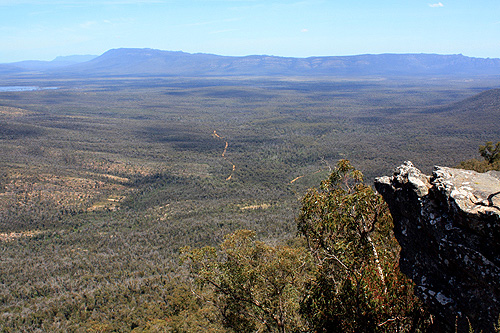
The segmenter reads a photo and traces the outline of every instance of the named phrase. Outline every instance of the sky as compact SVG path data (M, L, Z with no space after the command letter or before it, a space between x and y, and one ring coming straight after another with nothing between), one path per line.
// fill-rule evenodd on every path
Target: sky
M352 55L358 54L409 53L461 54L473 57L500 58L500 0L295 0L113 0L0 0L0 63L28 60L52 60L58 56L89 54L99 55L112 48L150 48L163 50L236 56L253 55L269 55L295 57Z

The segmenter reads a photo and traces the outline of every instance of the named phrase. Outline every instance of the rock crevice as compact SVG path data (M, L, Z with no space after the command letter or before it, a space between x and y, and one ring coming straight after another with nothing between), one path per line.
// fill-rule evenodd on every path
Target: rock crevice
M400 264L401 270L415 282L417 295L428 305L431 310L450 330L467 331L470 323L478 331L493 332L500 312L500 172L492 171L483 174L472 171L442 167L435 167L433 174L429 176L424 174L408 161L394 170L393 177L380 177L375 180L375 187L388 204L394 220L394 232L401 246L401 255Z

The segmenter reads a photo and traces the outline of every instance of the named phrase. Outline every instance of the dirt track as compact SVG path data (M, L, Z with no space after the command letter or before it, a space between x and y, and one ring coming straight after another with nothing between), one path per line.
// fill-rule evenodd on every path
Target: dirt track
M214 130L213 135L215 137L224 141L225 141L225 146L221 156L225 159L227 160L226 156L227 149L229 145L227 141ZM232 163L229 161L232 165L232 171L230 175L225 179L227 180L231 180L234 173L236 169L236 166Z

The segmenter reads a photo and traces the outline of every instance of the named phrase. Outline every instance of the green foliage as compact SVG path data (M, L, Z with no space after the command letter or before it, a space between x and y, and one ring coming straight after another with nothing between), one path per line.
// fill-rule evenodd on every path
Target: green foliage
M309 253L303 247L271 246L256 240L254 231L241 230L229 235L218 247L186 248L182 252L196 283L195 294L218 313L219 319L226 327L238 332L264 331L268 332L303 331L328 332L376 332L425 330L427 316L420 303L413 293L413 284L400 272L397 264L399 249L396 241L392 234L392 221L387 208L380 196L362 182L363 175L346 160L341 160L337 167L318 189L311 189L304 197L298 223L299 232L305 237Z
M494 146L492 142L486 142L486 144L479 147L479 151L480 155L485 159L481 161L476 159L472 159L461 162L458 167L469 170L473 170L479 172L486 172L492 170L496 170L500 171L500 141L495 144Z
M391 233L392 222L389 212L381 197L368 186L362 183L362 174L358 171L346 160L341 160L328 179L322 182L320 188L309 190L302 202L303 206L298 221L298 230L306 239L318 269L315 278L308 283L306 295L301 304L301 311L315 332L366 332L389 331L409 331L421 325L421 310L419 302L413 294L412 283L397 269L398 245Z
M489 141L484 146L480 146L479 149L480 154L488 163L492 164L496 162L496 161L500 161L500 141L496 143L494 147L493 142Z
M481 161L476 159L470 159L460 163L457 167L460 168L468 170L472 170L483 173L492 170L496 170L500 171L500 161L497 161L492 164L488 163L488 161L484 160Z
M271 246L256 240L254 231L240 230L226 237L225 241L217 247L206 247L199 249L184 248L183 252L197 283L197 293L199 297L210 302L219 314L224 326L239 332L297 332L304 329L304 324L299 314L299 300L302 296L305 282L309 279L311 264L309 255L305 249L300 247L278 246Z

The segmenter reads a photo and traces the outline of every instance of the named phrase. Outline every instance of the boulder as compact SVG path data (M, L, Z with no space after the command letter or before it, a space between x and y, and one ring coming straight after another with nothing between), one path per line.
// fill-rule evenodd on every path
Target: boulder
M409 161L396 168L392 177L380 177L375 180L375 187L387 203L394 220L394 231L401 248L400 269L416 283L416 294L420 297L442 324L446 331L468 331L470 325L477 332L494 332L494 325L498 322L500 310L500 172L496 171L482 173L466 170L443 167L435 167L432 176L425 175Z

